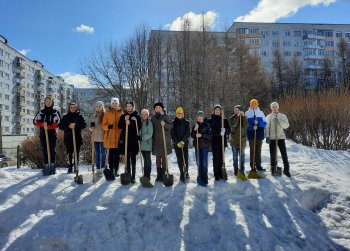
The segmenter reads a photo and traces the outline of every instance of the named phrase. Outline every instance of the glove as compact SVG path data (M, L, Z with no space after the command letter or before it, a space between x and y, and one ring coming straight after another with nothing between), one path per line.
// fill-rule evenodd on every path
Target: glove
M113 124L109 124L108 127L108 129L112 129L113 128Z
M268 144L272 143L270 141L270 138L268 137L266 137L266 143Z
M225 135L225 128L221 128L221 130L220 135L223 136Z
M91 122L90 125L90 127L95 127L95 122Z
M185 143L182 141L181 141L177 143L177 147L180 148L184 148Z
M140 141L142 141L142 136L137 136L137 139Z

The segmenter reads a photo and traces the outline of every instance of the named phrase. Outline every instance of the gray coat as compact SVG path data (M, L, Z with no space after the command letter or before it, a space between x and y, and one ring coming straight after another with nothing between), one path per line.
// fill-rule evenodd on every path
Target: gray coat
M162 127L160 122L163 120L166 123L164 127L167 150L167 155L171 154L172 151L171 138L170 132L173 126L172 122L168 115L164 112L163 114L159 114L155 113L154 114L151 119L153 126L153 135L152 150L152 154L157 156L161 156L164 155L164 147L162 131Z
M141 136L142 136L141 147L141 151L152 151L152 143L153 129L153 125L151 121L151 119L147 119L147 121L142 121Z

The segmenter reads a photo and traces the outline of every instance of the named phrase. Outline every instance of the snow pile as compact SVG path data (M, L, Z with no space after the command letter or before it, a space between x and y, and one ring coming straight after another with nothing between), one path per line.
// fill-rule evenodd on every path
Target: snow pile
M291 167L292 178L280 177L276 178L267 173L266 179L243 182L233 178L231 149L226 150L226 164L230 180L226 181L214 182L211 160L209 167L210 180L208 188L198 187L195 182L196 170L194 152L190 151L190 181L186 186L178 181L179 174L174 153L169 156L170 169L176 179L173 187L168 188L158 183L151 189L143 188L138 181L135 185L122 186L119 181L107 182L102 177L96 184L92 183L86 167L82 167L85 184L81 185L74 183L72 175L65 174L66 169L59 169L55 176L43 177L39 171L28 168L17 169L10 167L0 170L0 250L242 250L350 250L350 169L349 164L350 154L346 152L325 151L304 147L288 141L287 145ZM263 150L263 164L268 167L269 158L268 147L264 143ZM248 148L246 148L246 164L249 158ZM155 177L155 169L153 165L152 183Z

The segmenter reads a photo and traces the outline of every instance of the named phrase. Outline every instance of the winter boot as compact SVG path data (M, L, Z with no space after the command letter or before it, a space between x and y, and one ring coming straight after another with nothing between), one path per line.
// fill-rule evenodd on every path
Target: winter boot
M50 170L50 175L52 175L56 174L56 168L55 163L51 163Z
M283 173L288 177L291 177L291 175L289 171L290 170L285 169L284 171L283 169Z
M68 167L68 172L66 173L71 174L73 171L73 166L70 164Z
M181 182L186 183L186 181L184 173L181 173L180 176L180 180Z
M162 169L158 167L157 168L157 176L155 181L160 182L164 181L163 180Z

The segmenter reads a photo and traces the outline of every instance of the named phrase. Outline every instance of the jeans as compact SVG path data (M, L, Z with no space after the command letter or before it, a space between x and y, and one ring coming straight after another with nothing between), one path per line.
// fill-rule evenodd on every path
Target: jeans
M232 148L233 156L233 161L234 171L237 172L238 172L238 161L240 153L240 148ZM244 147L241 152L240 161L240 170L243 174L245 169L244 164L245 160Z
M95 164L97 169L104 168L106 163L106 151L103 145L103 142L94 142L95 160Z
M206 148L201 148L203 149L199 149L199 175L198 175L202 181L206 184L208 184L208 149ZM197 157L197 149L196 151L196 159ZM197 164L198 166L198 163Z
M56 136L48 134L49 145L50 151L51 163L55 163L55 150L57 138ZM46 140L45 136L41 137L40 138L40 139L42 150L44 161L45 164L48 164L48 157L46 144Z
M284 166L284 170L289 171L289 163L284 139L279 139L277 143L281 154ZM277 154L276 145L276 140L271 140L269 145L270 147L270 151L271 167L276 167L277 165L277 159L276 152Z

